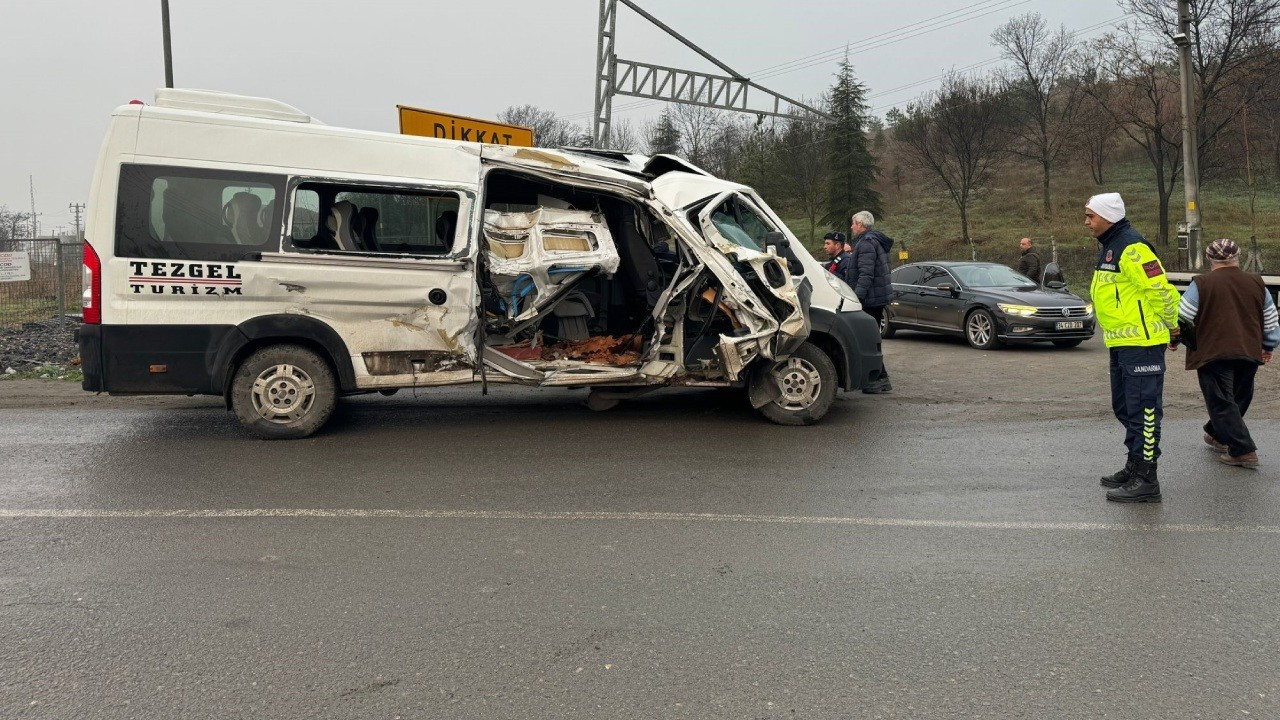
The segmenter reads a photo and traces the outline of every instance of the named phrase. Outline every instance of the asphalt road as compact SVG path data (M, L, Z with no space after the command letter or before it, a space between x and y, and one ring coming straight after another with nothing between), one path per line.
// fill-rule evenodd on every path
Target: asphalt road
M580 406L582 392L501 388L487 400L471 389L345 401L325 433L304 441L268 443L246 438L216 404L200 399L154 405L130 401L0 408L0 718L201 718L862 717L1207 718L1280 716L1280 465L1249 471L1224 468L1198 442L1198 422L1188 415L1167 423L1162 506L1105 504L1096 479L1119 458L1119 426L1095 413L1075 418L1047 413L1049 395L1005 420L972 398L934 404L920 391L933 385L900 359L893 396L848 396L818 428L777 428L717 392L663 392L597 415ZM1097 360L1097 348L1064 355L973 354L957 345L896 343L895 347L964 359L999 357L974 367ZM1260 418L1252 423L1266 462L1280 442L1280 421ZM1002 378L970 380L1000 398Z

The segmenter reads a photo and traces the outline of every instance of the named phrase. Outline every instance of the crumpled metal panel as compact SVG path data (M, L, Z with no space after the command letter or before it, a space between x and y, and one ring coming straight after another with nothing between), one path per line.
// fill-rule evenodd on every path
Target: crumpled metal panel
M505 213L489 210L484 213L484 234L489 272L499 293L508 304L508 317L519 321L534 317L543 305L539 301L551 297L551 288L564 280L595 268L606 275L613 275L619 267L620 257L608 227L601 215L585 211L541 208L529 213ZM532 297L533 301L519 304L524 297ZM515 306L523 308L516 314Z

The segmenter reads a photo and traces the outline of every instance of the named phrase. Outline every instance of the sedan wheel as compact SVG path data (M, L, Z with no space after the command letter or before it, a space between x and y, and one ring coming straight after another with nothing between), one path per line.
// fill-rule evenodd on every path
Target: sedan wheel
M971 346L978 349L987 350L994 349L1000 346L1000 342L996 335L996 324L994 318L988 310L980 308L973 311L965 321L965 332L966 338Z
M895 335L897 328L890 322L888 309L887 307L882 310L880 322L880 331L881 337L886 339L891 338Z

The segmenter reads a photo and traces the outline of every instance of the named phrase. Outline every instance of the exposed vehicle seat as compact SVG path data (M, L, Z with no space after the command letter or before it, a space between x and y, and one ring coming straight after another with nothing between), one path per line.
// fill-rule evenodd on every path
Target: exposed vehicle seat
M353 232L353 219L356 214L356 206L348 201L341 201L334 204L326 221L326 227L337 245L339 250L357 252L361 249Z
M622 266L633 286L644 298L649 309L656 306L663 289L662 275L652 249L636 224L636 215L631 207L619 204L606 207L606 216L611 227L615 229L614 238L620 254L623 259Z
M444 247L451 248L454 241L454 235L457 223L457 213L451 210L440 212L435 223L436 238L443 243Z
M572 291L554 307L553 313L557 320L557 335L561 338L567 340L584 340L590 337L588 326L589 320L595 317L595 313L592 303L586 294L580 291Z
M359 231L359 236L365 249L369 251L375 251L378 247L376 234L379 216L378 209L371 207L362 207L358 213L360 222Z
M258 225L263 228L268 237L270 233L276 204L274 199L264 205L258 214Z
M236 243L242 245L262 245L265 241L265 230L259 223L259 213L262 208L262 201L258 196L247 192L239 192L232 196L223 209L223 223L229 228Z

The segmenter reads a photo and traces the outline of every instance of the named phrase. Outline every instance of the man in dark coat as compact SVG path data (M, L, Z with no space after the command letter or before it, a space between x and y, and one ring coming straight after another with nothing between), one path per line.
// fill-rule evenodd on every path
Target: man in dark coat
M879 324L883 321L884 309L889 304L892 293L889 253L893 240L873 228L875 220L873 214L867 211L861 211L852 216L851 227L853 232L851 257L852 277L845 279L853 289L866 312L874 317ZM888 392L893 389L886 371L881 382L863 391L867 393Z
M1041 259L1033 248L1031 238L1025 237L1020 240L1020 257L1018 265L1018 272L1033 280L1038 284L1042 283L1043 265Z

